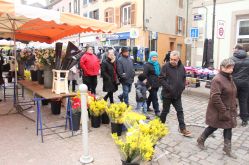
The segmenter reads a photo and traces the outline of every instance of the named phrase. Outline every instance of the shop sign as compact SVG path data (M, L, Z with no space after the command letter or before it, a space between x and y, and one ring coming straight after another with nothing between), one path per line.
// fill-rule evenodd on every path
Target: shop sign
M130 32L130 38L138 38L139 36L139 30L137 29L131 29Z

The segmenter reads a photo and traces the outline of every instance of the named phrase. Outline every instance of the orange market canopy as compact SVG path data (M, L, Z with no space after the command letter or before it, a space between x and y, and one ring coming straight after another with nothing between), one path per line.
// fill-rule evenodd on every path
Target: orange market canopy
M20 4L18 3L14 3L13 0L0 0L0 38L10 38L19 40L24 41L37 41L42 42L51 43L55 41L64 37L79 33L86 32L103 32L107 33L115 28L114 24L107 23L92 19L85 18L80 16L68 13L61 13L57 11L52 10L48 10Z

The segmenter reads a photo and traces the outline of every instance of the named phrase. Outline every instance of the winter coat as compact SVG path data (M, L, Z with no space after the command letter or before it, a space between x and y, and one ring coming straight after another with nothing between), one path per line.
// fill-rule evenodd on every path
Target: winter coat
M232 59L235 63L235 66L233 72L233 79L237 87L248 87L249 85L249 58L244 50L239 50L235 52L234 53Z
M148 87L154 88L158 88L160 85L159 81L159 77L155 74L155 70L153 65L150 63L146 63L144 66L143 74L144 73L146 75L147 79L147 83Z
M132 84L134 82L135 70L134 72L133 61L129 58L131 57L126 57L122 56L118 58L117 63L117 72L120 79L120 82L123 84Z
M1 86L4 82L2 75L2 67L4 63L4 59L2 55L0 53L0 84Z
M99 60L96 55L86 52L81 58L80 61L80 66L83 71L83 75L86 76L97 76L99 73L100 68L100 64Z
M237 93L236 91L236 87L232 79L228 74L221 72L214 77L211 83L210 96L206 114L206 124L212 127L217 128L221 128L226 129L231 128L235 128L237 124L236 120L237 114L236 97Z
M117 81L118 79L116 69L116 62L112 63L111 63L109 59L107 59L103 61L101 67L101 73L103 80L103 91L106 92L113 92L117 91L118 87L117 82L119 81Z
M136 100L137 102L141 102L146 101L147 98L146 95L147 88L145 83L144 83L139 80L138 80L136 84L135 82L136 92Z
M185 69L181 61L179 61L177 67L174 67L168 62L162 67L160 76L159 77L159 81L163 88L161 94L163 98L170 98L175 99L180 98L182 93L185 88L186 76Z

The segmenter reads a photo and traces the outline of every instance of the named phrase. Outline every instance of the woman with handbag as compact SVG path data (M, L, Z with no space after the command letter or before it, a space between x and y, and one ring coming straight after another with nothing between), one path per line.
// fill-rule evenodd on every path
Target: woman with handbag
M115 54L114 56L114 51L113 49L109 49L107 52L107 58L102 62L101 69L101 73L103 80L103 91L108 93L106 95L104 98L104 100L107 100L109 97L110 103L114 103L113 97L113 93L117 91L119 82L117 74L116 59Z
M226 59L221 62L220 67L220 72L213 79L211 83L210 97L207 109L206 116L206 123L208 126L197 140L198 146L201 149L205 149L204 143L207 138L215 131L219 128L225 129L224 130L223 134L224 138L224 146L223 150L226 155L235 159L236 159L236 155L234 155L231 151L232 128L235 128L237 124L236 118L237 116L237 110L236 99L237 91L231 75L235 64L232 59Z

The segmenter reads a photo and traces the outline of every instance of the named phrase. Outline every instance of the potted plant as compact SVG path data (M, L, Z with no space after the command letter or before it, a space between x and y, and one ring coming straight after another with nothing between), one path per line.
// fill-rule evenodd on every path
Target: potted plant
M78 95L72 98L71 98L72 114L72 126L70 121L69 123L70 130L76 131L79 130L80 126L81 114L81 101L79 93Z
M130 106L126 107L128 106L124 103L122 102L120 103L115 103L110 105L108 109L106 109L106 111L111 121L111 127L112 133L117 133L118 136L121 136L122 132L122 129L124 121L125 114L130 111L131 111L132 107Z
M140 120L139 123L135 122L134 124L135 125L128 129L128 131L123 139L122 139L117 136L117 134L112 134L112 136L115 142L119 148L121 153L121 160L123 165L138 165L142 161L149 161L152 159L154 152L154 147L158 140L169 133L167 126L165 128L165 126L159 119L155 119L148 123L148 124Z
M47 88L52 88L52 83L53 79L52 70L54 68L55 62L55 50L51 48L47 49L42 49L39 51L38 51L36 55L37 55L37 59L39 64L42 64L44 71L43 70L44 76L44 87Z
M91 125L93 128L97 128L100 127L101 120L101 116L105 111L108 108L107 103L105 100L101 99L102 100L95 100L90 102L89 106L89 110L91 118Z
M130 128L136 125L137 125L142 121L146 120L146 116L142 114L135 112L129 112L125 115L124 119L124 123L126 127L126 128Z

